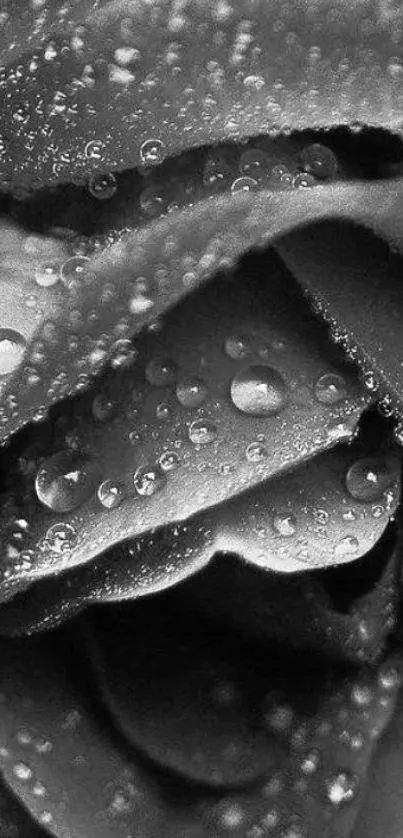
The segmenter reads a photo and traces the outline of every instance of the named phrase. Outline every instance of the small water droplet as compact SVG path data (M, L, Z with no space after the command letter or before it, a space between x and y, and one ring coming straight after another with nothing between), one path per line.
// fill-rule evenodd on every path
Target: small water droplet
M112 368L116 370L121 369L129 368L135 360L138 353L131 340L124 338L120 338L113 344L110 363Z
M146 380L152 385L156 387L161 387L169 385L175 382L177 374L176 366L170 359L152 359L146 364L145 375Z
M42 464L36 476L35 487L38 498L44 505L57 512L68 512L84 504L94 493L99 482L99 469L96 463L87 455L81 452L68 450L61 452L52 456Z
M350 495L356 500L364 502L373 502L379 499L386 489L389 488L394 480L395 476L390 464L385 458L365 458L358 460L349 467L346 477L346 488Z
M85 147L84 150L85 157L92 160L100 162L104 159L104 146L102 141L94 139L88 142Z
M167 421L171 416L171 408L169 404L164 402L157 405L156 412L156 417L161 421Z
M313 143L305 148L301 154L301 160L304 167L307 172L311 172L315 178L326 179L332 179L336 174L338 166L337 159L335 155L331 149L319 143Z
M138 467L133 477L133 482L138 494L145 497L152 496L163 488L164 488L166 482L166 478L162 469L158 466L153 465L147 466Z
M356 555L359 548L359 543L358 539L354 536L349 535L344 537L335 545L334 550L334 556L341 559L342 558Z
M93 197L99 200L107 200L113 197L117 190L117 180L113 173L98 173L91 177L88 186L89 191Z
M254 189L258 186L258 182L254 178L247 176L242 176L233 181L231 188L231 192L234 194L245 192L248 192Z
M346 398L347 392L346 382L342 376L334 373L327 373L319 377L314 388L315 395L318 401L324 404L333 405L338 403Z
M37 268L34 272L34 279L37 285L41 287L51 287L57 283L60 279L60 266L53 264L45 264Z
M232 380L230 389L232 402L239 410L245 413L257 416L270 416L278 414L285 408L289 393L286 383L278 371L269 366L253 365L239 372Z
M233 170L228 161L222 153L213 151L206 161L203 172L203 182L210 192L214 193L222 190L231 183L233 182L234 178Z
M292 537L296 533L297 527L297 523L295 518L292 514L286 513L278 514L274 517L273 522L273 527L276 532L280 535L284 537Z
M384 664L381 668L378 675L378 682L381 688L389 691L396 689L400 685L401 681L401 674L398 669L388 664Z
M71 290L78 288L81 285L90 261L89 257L79 256L74 256L65 261L62 265L60 271L60 277L65 287Z
M333 805L338 806L349 803L355 798L359 784L358 777L346 771L343 771L326 780L326 791L328 799Z
M140 158L142 163L146 166L155 166L161 163L165 156L166 151L164 143L159 139L153 139L149 138L143 142L140 148Z
M180 458L177 452L171 450L163 452L158 461L160 466L165 472L174 470L179 467L180 463Z
M269 158L263 150L259 149L249 149L240 156L239 163L239 170L242 175L261 181L268 172L270 168Z
M23 781L27 781L31 779L33 775L32 770L29 766L22 762L17 762L13 768L13 772L15 776L19 779Z
M61 554L68 552L74 547L77 542L77 533L73 526L67 523L59 522L50 527L46 532L44 540L46 547L54 553Z
M371 689L367 686L360 684L355 684L351 691L351 699L354 704L358 707L368 707L372 702L373 697Z
M300 769L302 773L306 776L310 776L314 775L317 771L320 763L320 753L317 749L313 749L307 753L301 763Z
M195 408L200 406L205 400L207 396L207 386L202 380L194 376L190 376L187 378L183 378L178 381L176 389L176 395L179 402L184 408Z
M246 450L246 457L249 462L259 462L268 457L268 451L265 445L258 441L254 441L249 444Z
M303 188L311 188L316 185L316 181L315 177L311 174L306 172L301 172L294 176L292 183L293 187L298 189Z
M0 377L15 371L21 365L26 347L26 342L23 336L18 332L12 329L4 328L0 328Z
M213 442L217 437L217 427L211 420L203 419L193 421L189 429L189 440L196 445L204 445Z
M114 509L120 506L125 498L126 494L124 486L111 480L105 480L99 485L97 492L97 496L102 506L108 509Z
M246 340L243 338L235 336L231 336L226 339L225 344L225 351L228 356L229 357L234 360L241 360L245 358L252 353Z

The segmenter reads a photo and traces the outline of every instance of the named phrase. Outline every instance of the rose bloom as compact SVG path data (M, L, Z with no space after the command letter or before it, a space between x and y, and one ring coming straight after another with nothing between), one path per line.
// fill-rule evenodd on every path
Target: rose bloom
M352 3L317 0L7 0L0 6L0 284L0 838L390 838L402 836L401 776L403 769L400 483L403 438L402 147L403 7L379 0Z

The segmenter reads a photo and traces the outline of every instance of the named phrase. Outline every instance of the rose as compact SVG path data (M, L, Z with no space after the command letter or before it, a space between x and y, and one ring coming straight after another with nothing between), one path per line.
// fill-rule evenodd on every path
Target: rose
M80 435L77 441L77 401L70 401L74 417L69 421L69 411L62 410L58 423L55 414L35 440L31 427L25 443L19 441L5 454L13 494L9 493L3 524L10 524L13 512L18 522L27 520L21 517L22 511L27 513L29 532L26 534L26 524L5 528L7 572L2 584L5 597L14 597L2 607L3 631L14 633L21 627L24 615L25 628L44 625L40 622L48 617L47 609L55 604L64 609L74 608L76 601L94 595L94 586L100 585L97 596L122 597L122 584L132 589L124 591L125 595L136 595L145 588L139 587L145 575L146 592L167 584L166 535L156 537L151 547L148 540L144 542L139 564L136 564L137 573L127 576L127 554L114 554L113 572L126 571L118 579L115 578L115 588L110 592L111 554L83 572L72 572L60 581L51 578L34 588L23 589L39 576L44 577L99 554L100 545L96 543L96 537L102 537L102 548L122 538L122 535L137 535L150 527L178 518L186 518L190 513L200 513L189 533L170 532L168 542L171 552L168 563L173 566L173 582L205 563L217 549L234 550L248 560L262 564L260 543L266 552L263 564L276 567L285 549L287 570L296 569L296 560L306 561L306 557L284 547L295 524L288 514L290 498L293 512L298 509L298 536L301 532L307 500L311 500L312 476L308 473L306 480L296 472L295 478L283 478L283 482L274 484L275 498L271 500L269 521L267 521L267 492L271 490L257 491L212 512L201 512L217 503L218 498L223 501L234 495L234 479L226 468L232 466L236 445L233 443L241 438L241 428L252 440L247 447L249 455L238 459L235 454L236 476L244 490L284 467L284 453L294 457L294 465L307 454L311 456L313 443L315 448L327 447L337 441L338 434L345 440L353 430L354 421L346 426L336 420L326 438L315 442L310 409L315 404L316 413L313 423L316 432L321 430L320 423L328 421L330 405L325 403L334 400L342 406L337 408L336 417L340 412L357 418L368 401L361 395L357 384L345 371L343 380L334 379L329 383L319 377L316 394L320 396L314 403L311 393L304 391L304 377L298 381L294 391L295 359L298 352L298 374L303 361L303 374L311 377L311 387L317 354L323 363L326 341L320 343L320 352L308 344L312 329L298 330L297 321L302 315L308 317L308 310L297 296L295 284L284 273L280 263L270 263L271 276L277 276L275 300L271 304L282 301L281 286L285 284L294 314L281 319L279 311L270 327L272 332L292 326L287 336L292 348L278 364L285 375L279 377L279 370L268 365L268 360L277 356L272 354L280 350L272 333L272 345L260 347L257 335L251 345L242 346L242 341L232 339L238 335L228 334L227 362L218 354L224 341L218 340L210 347L210 368L219 357L220 368L215 379L210 371L207 390L216 388L217 396L220 395L220 385L231 380L232 406L220 404L218 417L226 425L231 422L231 444L224 448L229 462L223 459L219 473L220 481L212 468L210 453L202 454L215 449L207 448L207 445L216 446L215 435L220 436L219 429L211 427L210 391L199 405L183 404L186 399L200 400L206 382L183 381L183 368L189 376L193 371L189 347L192 345L193 326L184 334L184 349L180 357L182 378L170 370L169 365L154 364L150 367L143 363L155 348L140 342L140 363L132 365L132 349L126 337L117 337L105 345L92 346L82 358L82 344L77 354L77 363L70 365L67 352L74 352L74 338L79 342L89 325L94 337L112 328L123 312L126 315L130 312L142 325L150 315L154 320L156 308L161 299L155 291L165 291L165 298L177 298L183 292L182 282L175 286L175 279L186 273L186 288L205 278L220 264L227 264L229 256L241 252L249 244L267 239L267 198L270 197L272 205L283 210L277 214L277 228L271 230L272 236L293 227L303 212L304 220L330 213L342 198L349 201L351 214L369 226L372 223L385 234L391 235L396 244L395 216L391 209L395 200L395 183L371 184L371 189L354 187L351 189L340 184L329 188L326 185L308 193L280 192L273 196L272 188L259 200L250 194L232 198L230 204L226 195L214 202L214 217L211 202L207 206L201 203L193 211L157 222L150 231L135 235L131 250L112 249L109 255L104 253L89 266L96 274L96 280L90 274L83 285L76 270L76 262L63 269L64 286L67 292L53 286L51 270L44 266L44 254L56 261L62 259L65 265L65 246L49 239L28 242L28 248L23 233L22 240L31 261L30 270L37 271L36 280L39 291L35 288L37 294L43 294L40 304L48 308L46 316L49 316L49 310L59 321L71 325L67 312L73 313L81 306L83 311L91 311L95 300L99 304L101 284L104 305L100 327L92 316L82 330L75 314L73 335L65 343L64 355L53 353L59 365L62 360L69 370L68 386L71 389L89 382L81 377L90 371L97 371L111 354L113 371L110 386L113 394L105 396L105 391L102 389L85 398L82 417L78 429ZM210 803L183 806L183 794L189 794L189 787L182 779L177 781L181 805L172 805L176 799L172 792L160 816L158 806L161 805L161 786L166 787L166 779L152 787L149 771L140 768L134 789L131 777L127 775L123 762L108 773L108 747L111 747L112 737L108 737L108 744L103 733L103 751L97 750L97 763L99 770L91 787L91 777L88 771L82 773L80 782L75 772L80 764L74 743L79 742L79 747L100 748L94 741L94 720L83 711L81 720L66 704L78 700L71 692L73 685L65 685L55 661L50 658L47 641L4 642L5 697L9 699L4 712L5 736L10 753L3 753L5 779L41 821L58 835L80 830L89 835L96 819L97 835L102 828L107 834L135 828L145 834L157 834L158 830L165 830L163 834L178 834L178 830L192 831L197 835L232 829L233 834L256 834L271 827L298 834L307 822L310 829L319 829L323 835L323 820L329 812L336 812L336 824L333 822L331 828L350 830L350 819L356 817L357 805L362 800L358 793L356 774L365 775L370 749L364 747L362 758L348 757L357 771L347 770L344 757L343 771L338 762L322 765L317 786L318 812L315 810L313 826L311 813L304 808L298 795L304 792L304 777L300 778L300 790L282 791L280 799L285 810L281 827L275 822L281 815L277 810L278 800L272 802L281 777L273 776L271 790L266 783L266 794L269 796L270 806L260 798L231 791L231 794L220 791L214 805ZM161 680L162 669L155 664L154 672L149 673L146 663L137 663L136 678L140 673L148 683L133 698L133 706L142 712L133 715L133 709L127 706L124 682L111 681L111 675L121 663L112 661L118 651L114 642L111 657L107 639L102 636L102 627L94 625L94 619L79 624L94 663L94 677L100 685L104 702L114 716L119 712L121 727L140 753L145 753L175 775L190 775L202 785L234 786L233 772L241 772L243 784L249 777L248 772L265 772L268 749L267 730L287 734L292 726L294 752L291 766L297 765L299 748L306 747L302 752L305 776L312 772L315 776L317 748L307 750L300 725L292 724L290 705L279 702L277 693L266 696L264 733L260 725L256 743L252 735L254 717L251 720L241 704L242 713L230 682L215 684L215 675L196 671L203 688L209 690L206 710L206 696L202 696L201 707L191 692L188 695L191 708L184 727L178 728L177 718L172 718L168 708L160 705L156 683L164 697L164 682ZM389 632L391 628L387 621L385 628L379 624L379 613L387 608L393 618L393 601L391 601L388 584L394 568L389 563L381 583L365 603L372 621L369 622L374 634L368 638L365 636L365 623L362 620L363 601L357 609L342 600L340 589L345 582L337 576L326 582L342 610L347 608L350 618L333 614L330 619L324 593L314 587L320 579L308 574L308 581L276 581L276 597L273 596L274 576L236 570L234 598L241 585L241 590L248 586L254 603L259 601L256 583L260 588L264 586L264 596L262 596L262 614L258 621L258 634L261 636L266 632L269 637L274 633L283 641L298 642L299 646L326 645L326 651L334 656L346 655L346 633L353 638L347 649L350 659L355 663L363 658L375 662L380 656L384 632ZM378 347L370 331L361 328L353 306L342 305L355 292L360 302L362 291L358 292L360 276L354 271L354 285L351 283L355 251L360 246L359 267L361 267L364 252L368 261L365 291L369 295L368 276L383 272L386 251L362 233L360 241L351 231L338 227L336 242L342 243L343 260L340 260L340 245L333 260L334 228L330 239L325 237L326 228L319 228L319 235L312 236L314 242L314 259L309 262L309 237L289 239L282 247L290 264L297 264L302 283L309 282L309 290L315 297L318 287L343 328L349 327L348 344L359 343L359 361L371 359L371 370L367 367L367 381L372 386L372 366L381 382L374 377L374 385L381 383L396 400L399 395L398 369L393 368L396 334L392 331L393 319L385 329L385 319L388 313L388 307L382 310L379 316L381 335ZM125 473L125 448L115 449L116 425L109 425L115 406L118 408L118 421L122 422L122 397L129 383L133 386L133 371L140 370L143 393L137 390L135 401L131 400L131 414L127 415L129 405L125 403L124 425L136 418L135 410L143 410L141 428L147 423L155 429L155 414L151 410L158 407L153 398L158 376L168 388L160 391L170 396L174 383L177 390L177 401L174 401L174 412L178 423L180 418L189 429L191 422L184 420L184 415L198 418L193 420L198 423L188 434L186 453L193 444L201 446L191 459L191 478L184 484L185 492L178 493L184 478L175 479L175 469L167 470L168 479L160 463L156 469L154 456L150 466L148 456L155 453L154 439L136 440L135 434L131 442L141 444L141 461L147 452L147 470L136 471L133 491L128 504L123 499L120 507L120 487L104 487L98 492L105 504L115 503L117 512L105 514L98 505L94 518L97 532L88 533L88 514L94 509L90 495L100 486L99 460L94 459L94 449L101 451L103 462L111 470L114 463L121 478ZM337 451L333 460L324 460L325 489L320 484L321 470L315 465L314 484L322 500L322 493L326 489L326 503L332 503L332 513L337 502L346 505L347 494L340 496L340 471L344 477L349 465L349 496L359 503L359 511L371 512L371 525L361 524L358 540L363 553L375 544L393 511L396 498L390 498L389 491L394 482L394 457L377 442L375 462L371 462L371 470L361 471L363 448L358 448L358 470L349 448L344 457ZM179 654L178 632L173 631L169 618L170 609L176 607L180 613L201 596L202 590L210 591L209 600L214 592L216 600L213 605L214 614L229 620L225 613L225 598L218 595L220 582L226 592L234 584L234 570L226 577L222 561L215 572L219 574L219 580L207 572L203 589L202 578L197 578L194 586L178 588L178 594L172 598L156 600L158 604L122 613L121 626L111 611L110 620L122 644L129 621L136 621L137 635L154 651L162 636L169 635L164 649L169 663ZM365 732L374 725L384 726L391 711L389 696L395 694L398 676L394 668L383 668L378 674L379 684L375 690L373 680L377 676L369 674L363 684L345 687L337 680L336 673L332 672L336 682L324 691L323 672L329 670L323 664L318 668L318 690L322 717L336 716L339 704L351 692L354 722L366 727ZM356 536L351 535L351 522L355 532L360 524L344 518L332 529L330 524L323 549L323 528L327 526L326 511L317 505L311 510L311 519L306 523L305 540L309 545L309 552L317 551L316 564L329 563L330 546L332 548L332 561L357 559ZM18 414L14 402L9 397L4 417L6 432L26 419L41 404L52 375L48 359L45 365L45 374L37 384L36 395L32 385L38 372L33 364L27 371L27 381L18 380L23 368L16 362L17 374L11 379L11 388L15 388L17 380L21 394ZM275 460L275 453L261 439L253 439L260 419L250 414L250 408L258 402L258 412L265 408L264 422L267 424L267 412L271 419L271 447L279 426L286 416L286 434L282 437L290 448ZM257 674L249 672L247 662L239 650L234 663L228 643L220 642L219 660L213 662L221 677L220 667L228 669L245 696L245 675L248 674L248 686ZM235 289L240 297L243 285L248 281L247 292L241 310L245 326L245 310L253 296L252 291L257 295L261 285L248 274L268 270L263 258L247 265L247 276L227 286L222 279L220 300L228 303L228 288ZM297 601L303 616L308 608L309 620L305 633L301 619L301 638L290 637L290 622L278 626L286 597L294 608ZM22 284L17 291L23 291L26 278L20 267L26 268L23 259L14 256L20 241L18 230L7 230L8 264ZM20 329L27 329L27 334L15 329L22 339L17 339L16 334L3 337L8 348L6 358L13 363L18 361L31 327L24 317ZM41 696L32 707L28 702L34 698L34 684L31 682L34 672L41 692L51 680L53 705L58 706L57 702L66 705L61 725L59 717L52 718L47 696ZM199 234L197 258L190 262L191 270L184 271L184 262L178 262L178 240L181 248L181 236L188 239ZM153 276L156 284L151 286L143 281L131 287L134 254L137 266L143 258L142 271L145 265L150 275L153 256L157 266ZM385 299L389 297L399 311L392 261L382 289ZM318 261L326 258L327 272L338 281L324 286L322 269L320 286L313 284ZM190 651L185 648L179 660L190 668L189 655L197 653L197 660L205 661L206 651L200 651L200 641L196 635ZM225 744L233 746L231 722L243 730L238 745L240 753L230 749L225 759L222 755L221 736ZM44 771L55 785L47 789L49 804L44 805L44 790L31 773L33 764L43 778ZM307 433L302 435L300 450L292 445L297 418L304 412ZM298 151L302 151L301 160L294 145L280 145L281 154L289 154L294 163L297 160L307 167L305 144ZM68 797L63 800L59 770L60 758L69 763L73 776L64 778ZM164 252L165 263L168 258L168 278L161 267L161 258L157 248L165 246L166 234L175 231L176 238ZM286 695L291 691L277 663L271 673L278 690L281 686ZM181 326L171 317L171 345L174 352L180 347ZM299 681L294 710L298 718L304 715L304 691ZM261 331L268 326L258 318L258 307L252 305L248 313L250 328L255 328L257 319ZM158 434L164 453L171 450L164 444L172 441L172 426L168 416L168 429ZM205 477L198 481L196 466L209 466L209 491L203 493ZM198 726L202 725L202 711L206 712L210 741L206 747L203 726L201 740L197 737ZM120 299L114 296L113 275L121 277L123 267L124 291ZM239 618L241 615L244 635L256 634L249 614L235 615ZM180 688L183 683L179 673L169 688L175 691L175 708L181 700ZM213 177L206 180L224 182L227 170L222 160ZM70 446L69 456L49 461L49 456L61 446ZM45 337L53 347L57 344L57 328L45 327ZM58 400L65 392L62 380L46 398L49 400ZM317 722L308 723L308 740L317 744ZM259 692L259 678L254 701L251 702L254 714L258 706L262 712L262 694ZM169 513L168 504L172 504L172 497L167 500L166 488L175 485L175 509ZM357 484L367 492L375 481L375 496L357 497ZM375 580L385 569L372 554L371 568L374 568ZM79 519L80 531L70 522L76 523L75 510L84 503L85 514ZM281 496L283 505L288 508L273 517L274 503ZM127 322L120 323L119 335L129 335L132 327ZM378 518L380 487L384 502L390 505ZM380 542L381 560L391 552L389 543ZM86 787L86 793L92 801L78 797L78 782ZM204 301L205 310L210 314L216 304L215 298ZM20 455L23 479L17 480L16 456ZM165 603L167 614L162 622L158 623L160 603ZM52 740L40 738L49 723L52 728ZM350 735L349 745L353 749L360 745L360 737ZM307 280L306 271L301 272L301 248L303 248L303 265L311 264ZM234 358L233 355L251 352L250 359L256 363L246 362L244 358ZM385 374L385 364L379 353L388 350L388 372ZM226 327L225 311L217 318L217 332L221 323ZM125 508L134 511L129 521L121 517ZM379 305L379 293L373 281L369 284ZM29 755L29 764L22 759L16 762L16 753ZM133 498L145 500L142 507L133 508ZM152 697L152 717L143 706ZM85 408L90 407L95 423L89 423ZM369 207L362 211L362 196L367 194ZM221 226L221 238L215 238L217 218ZM35 360L47 349L35 346ZM330 209L319 204L319 193L324 202L330 199ZM192 626L191 614L186 614L186 631ZM178 556L170 545L173 537L177 540ZM149 628L150 616L157 624L155 633ZM189 748L183 748L183 730L189 740ZM56 435L50 446L48 440L48 428ZM161 336L161 348L166 349L165 329ZM342 735L349 737L349 730L339 729L342 747ZM5 395L10 395L10 381L6 380ZM256 527L257 512L264 526ZM138 731L138 719L142 717L143 731ZM357 589L362 594L362 585L359 573ZM238 526L242 515L246 533ZM378 433L378 426L371 422L372 433ZM113 521L112 532L108 536L108 521ZM203 339L203 323L200 324L198 336ZM293 816L293 807L299 808L299 818ZM37 502L32 491L35 475ZM148 370L144 384L142 373L145 365ZM263 543L260 535L269 522ZM369 453L373 455L374 443L369 441ZM213 533L206 539L200 539L200 529L202 534ZM209 173L211 158L205 161L207 173ZM24 693L24 703L18 701L18 693ZM85 754L81 754L81 767L85 768ZM350 279L350 283L342 285L343 275ZM191 493L197 487L196 499L192 501ZM23 712L25 726L18 727ZM29 481L29 474L33 464L35 473ZM284 758L280 748L278 757L280 764ZM279 150L277 145L269 150L271 154ZM73 454L77 445L83 454ZM312 524L314 521L318 530L312 534ZM155 807L155 822L149 812ZM105 273L110 285L104 288ZM159 417L163 421L164 409L159 410ZM216 697L211 710L211 693ZM101 388L105 387L105 378L100 379ZM292 387L285 387L283 382L292 382ZM124 666L127 667L128 654L124 656ZM160 708L160 724L155 723ZM342 290L335 298L333 289ZM351 585L351 574L344 576ZM149 240L154 243L151 256ZM90 440L84 438L88 427ZM48 509L58 513L57 520ZM99 795L107 795L101 804ZM14 739L14 725L19 728ZM266 690L264 671L261 677ZM315 344L319 325L315 327ZM280 609L276 608L276 599L280 601ZM378 706L374 696L382 700ZM259 352L262 349L266 352L265 358ZM115 755L117 763L123 756ZM196 754L201 751L201 757L194 759ZM199 296L200 306L203 305L203 298ZM354 803L346 808L341 804ZM326 358L326 372L330 359ZM120 786L116 788L118 773ZM211 725L214 722L215 726L211 735ZM270 737L270 748L275 747ZM363 215L357 215L357 206ZM260 298L261 305L268 300ZM113 446L107 441L113 437ZM160 818L167 823L162 827ZM78 535L82 540L74 543ZM323 631L325 621L328 632ZM345 513L352 515L349 507ZM273 658L273 646L269 646ZM269 615L267 614L267 603L269 603ZM312 548L312 539L317 536ZM313 710L308 711L308 720ZM150 304L156 298L153 308ZM384 436L383 425L380 432Z

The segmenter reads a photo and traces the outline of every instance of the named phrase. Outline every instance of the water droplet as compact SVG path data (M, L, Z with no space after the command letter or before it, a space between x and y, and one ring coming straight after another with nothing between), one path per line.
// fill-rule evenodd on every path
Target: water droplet
M152 185L145 188L141 193L139 199L140 206L142 210L148 217L153 218L157 217L165 211L167 207L167 200L161 190L161 186Z
M242 175L250 177L259 181L268 173L270 166L268 157L265 152L260 149L249 149L241 155L239 162L239 170Z
M320 762L320 754L318 750L314 749L307 753L301 763L300 769L302 773L306 776L311 776L317 772Z
M167 421L171 416L171 409L169 403L164 402L157 405L156 412L156 417L161 421Z
M116 411L117 407L116 403L104 394L100 393L94 397L91 407L94 418L99 421L106 421L112 417Z
M58 453L51 457L40 467L35 480L35 487L38 498L44 505L57 512L68 512L84 504L94 493L99 482L99 469L96 463L87 455L81 452L68 450Z
M94 139L87 143L84 149L84 153L86 158L99 162L103 160L104 156L104 146L102 141Z
M342 400L346 398L347 392L346 382L342 376L334 373L326 373L319 378L316 383L314 389L315 395L318 401L324 404L331 405L337 404Z
M4 328L0 328L0 377L15 371L22 362L26 346L26 342L23 336L18 332L12 329Z
M140 151L140 158L142 163L147 166L155 166L161 163L165 156L165 144L159 139L148 139L141 144Z
M19 762L14 765L13 770L14 775L20 780L27 781L31 779L33 775L31 768L23 762Z
M189 429L189 440L196 445L202 445L211 443L217 438L217 427L211 420L201 419L193 421Z
M160 456L159 460L159 464L163 471L171 471L176 469L180 464L180 458L176 451L166 451Z
M293 179L292 184L295 188L311 188L316 185L316 181L315 177L311 174L306 172L302 172L297 174Z
M98 173L91 177L88 186L89 191L93 197L99 200L107 200L113 197L117 190L117 180L113 173Z
M114 509L120 506L120 505L125 498L126 494L124 486L111 480L104 480L97 489L97 495L100 502L106 509Z
M254 189L258 186L258 182L254 178L247 176L242 176L233 181L231 187L231 191L233 194L245 192L248 192Z
M60 269L59 265L51 264L45 264L36 269L34 273L34 279L37 285L41 287L50 287L56 284L60 279Z
M113 369L124 369L130 367L136 358L138 353L131 340L129 339L121 338L114 343L112 348L110 364Z
M203 182L210 192L217 192L224 189L228 185L233 182L234 178L232 169L222 153L217 152L212 154L206 161L203 172Z
M333 776L326 781L326 791L328 799L333 805L338 806L351 802L354 798L357 792L359 780L357 776L345 771L343 771Z
M152 359L146 364L145 375L146 380L152 385L156 387L161 387L169 385L175 382L177 374L176 365L168 359Z
M207 388L204 382L200 379L194 376L181 379L178 383L176 389L176 395L179 402L184 408L192 408L199 407L205 400L207 396Z
M329 179L335 177L338 167L337 158L331 149L319 143L315 143L306 147L301 154L301 160L304 167L307 172L311 172L315 178Z
M390 464L385 458L365 458L358 460L349 467L346 477L346 488L350 495L356 500L366 502L373 502L379 499L385 490L390 487L395 477Z
M79 256L74 256L65 261L61 267L60 272L60 277L65 287L71 290L78 288L82 284L84 276L90 262L89 257Z
M368 707L372 702L373 697L371 689L367 686L359 684L355 684L351 691L351 699L354 704L359 707Z
M225 340L225 351L228 356L229 357L234 360L241 360L247 357L251 352L250 348L246 340L243 338L235 336L231 336Z
M231 396L233 403L240 411L257 416L269 416L278 414L285 408L288 397L288 388L280 373L271 367L254 365L238 372L231 382Z
M246 450L246 457L249 462L259 462L268 457L268 451L265 445L258 441L254 441L249 444Z
M297 528L297 524L296 520L293 515L287 513L282 514L278 514L274 517L273 522L273 527L276 532L280 535L284 537L292 537L295 533Z
M158 466L151 465L139 467L134 474L133 481L135 488L139 495L147 497L153 495L159 491L165 486L166 478L162 469Z
M50 527L47 531L44 540L46 547L54 553L61 554L68 552L74 547L77 542L77 533L73 526L67 523L59 522Z
M345 557L354 556L357 552L359 548L359 544L358 539L354 536L349 535L343 538L335 545L334 550L334 556L340 559Z
M401 681L401 674L398 669L387 664L382 666L379 672L378 677L378 682L381 688L387 690L394 690L400 685Z
M265 720L267 725L274 731L284 733L288 731L291 727L294 715L293 708L289 705L285 704L274 708L265 714Z

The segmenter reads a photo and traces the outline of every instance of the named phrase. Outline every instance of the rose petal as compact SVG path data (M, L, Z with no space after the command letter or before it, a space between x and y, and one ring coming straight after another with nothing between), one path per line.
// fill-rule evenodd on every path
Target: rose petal
M115 370L90 393L69 404L56 424L42 434L41 460L33 451L34 474L18 478L15 459L9 459L2 469L13 477L14 510L12 519L7 507L3 513L3 591L6 595L33 580L87 562L118 541L173 522L182 521L316 455L353 435L359 415L371 399L329 344L325 328L322 332L280 261L264 256L253 257L237 274L222 278L176 309L159 332L144 336L133 350L139 357L128 366L125 353L121 371ZM20 549L27 560L23 569L12 533L17 519L27 521ZM15 451L29 461L31 452L18 445Z
M346 838L358 813L369 763L378 739L393 711L399 679L399 661L392 657L379 669L360 672L334 669L300 655L291 662L284 649L272 649L270 657L245 650L245 657L234 637L230 642L243 666L238 670L242 695L255 692L255 723L264 725L276 735L276 767L250 789L224 791L213 796L165 772L155 773L118 735L112 718L109 723L99 704L85 696L85 679L81 678L82 664L88 669L88 661L77 651L83 640L55 634L53 638L20 642L5 640L1 642L2 671L1 676L2 710L0 718L0 770L7 784L36 819L58 838L135 835L146 838L169 834L170 838L224 836L230 831L237 838L273 823L284 830L297 829L315 838L321 838L329 829ZM198 666L217 665L217 687L222 700L231 696L231 689L226 694L219 650L224 651L224 668L232 658L218 637L209 655L201 643ZM167 730L175 734L175 719L166 715ZM160 610L154 609L154 628L163 623ZM180 625L177 614L177 630L188 636L189 623ZM120 683L129 663L125 657L124 672L119 670ZM131 655L139 636L133 636Z
M107 363L121 357L121 341L131 337L220 269L234 264L253 245L264 247L277 237L309 221L331 217L350 218L371 228L400 245L399 227L402 180L347 184L319 185L314 188L279 191L258 189L255 194L231 194L203 200L138 229L99 255L79 265L78 280L70 262L67 268L67 287L57 291L58 285L39 289L30 269L25 270L25 262L20 260L15 288L10 287L8 272L1 272L4 299L9 300L1 317L0 329L16 331L15 369L6 375L1 391L0 436L3 441L29 421L43 417L52 404L73 393L82 391ZM16 289L27 307L25 312L14 304ZM0 347L6 357L10 356L10 340ZM43 270L47 268L49 259L44 257ZM28 340L25 353L19 350ZM12 235L20 242L19 232Z
M101 171L132 167L144 161L143 142L158 142L158 156L177 154L185 148L277 131L355 122L371 124L398 130L403 125L400 92L402 69L400 58L402 9L381 6L374 0L353 4L344 3L337 12L324 0L312 7L300 2L287 7L279 0L217 4L192 2L178 8L166 0L150 6L146 1L134 4L114 1L95 8L89 3L56 4L51 11L40 6L29 13L20 2L4 13L0 45L3 68L2 151L0 158L0 178L13 186L45 183Z
M296 586L286 586L272 570L288 573L354 562L374 548L385 531L398 503L400 460L390 453L383 459L367 459L368 448L358 443L351 447L341 447L296 470L196 516L184 524L167 527L134 542L121 544L88 565L78 567L57 578L44 579L3 605L0 610L0 631L12 634L29 633L56 625L93 602L133 599L171 587L199 571L220 551L238 553L244 561L264 569L267 574L264 584L275 600L278 584L282 591L278 601L299 591L300 575ZM344 639L347 631L353 657L372 656L380 650L378 628L383 633L390 630L393 619L396 590L393 569L390 565L384 581L384 608L367 602L356 616L355 627L341 623L340 630ZM308 581L303 601L311 616L301 618L312 625L307 637L316 637L318 627L328 620L328 614ZM373 495L374 481L357 481L357 475L379 478L377 497ZM329 642L329 650L340 645L340 638L330 635L323 643ZM19 583L23 590L29 571L20 574ZM364 497L371 490L371 498L364 501ZM384 470L387 463L390 471Z
M336 340L344 345L348 353L360 363L364 372L364 381L372 392L376 391L385 398L384 407L385 412L401 414L403 388L402 345L403 323L403 305L401 289L401 277L402 263L400 257L390 252L387 246L366 232L345 225L322 225L316 230L308 230L301 234L291 234L279 243L279 250L315 304L330 323Z

